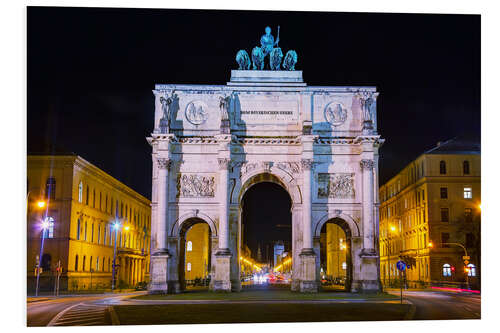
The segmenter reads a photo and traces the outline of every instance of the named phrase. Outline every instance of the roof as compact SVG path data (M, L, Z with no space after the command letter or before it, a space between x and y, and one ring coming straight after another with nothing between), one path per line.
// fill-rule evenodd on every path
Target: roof
M476 138L461 138L455 137L455 138L442 142L438 143L435 147L424 152L424 154L481 154L481 147L480 140Z

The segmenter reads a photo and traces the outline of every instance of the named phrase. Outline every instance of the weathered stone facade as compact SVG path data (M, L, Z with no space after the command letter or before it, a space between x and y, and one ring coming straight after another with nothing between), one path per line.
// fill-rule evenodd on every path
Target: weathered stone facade
M292 256L293 260L292 291L313 292L319 289L320 252L319 238L322 225L328 221L338 223L344 230L348 238L350 289L354 291L378 291L380 287L378 244L378 148L384 142L377 133L376 102L377 93L375 87L312 87L302 81L302 71L248 71L232 70L231 81L224 85L198 85L158 84L153 92L155 96L155 117L154 130L148 140L153 149L152 230L153 257L151 265L167 265L168 269L152 269L150 288L151 293L179 292L181 240L185 237L186 226L201 220L210 226L212 241L211 289L217 291L240 291L241 203L246 191L255 184L262 182L274 182L283 187L292 198ZM165 113L161 101L170 98L169 110L170 127L166 129L160 126Z

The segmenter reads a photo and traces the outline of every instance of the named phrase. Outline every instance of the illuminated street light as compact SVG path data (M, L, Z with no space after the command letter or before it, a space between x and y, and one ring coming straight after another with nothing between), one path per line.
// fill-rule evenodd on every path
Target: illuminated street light
M433 243L431 242L429 242L428 245L429 248L433 248Z
M39 286L40 269L43 253L44 243L46 231L49 227L49 218L45 217L41 224L42 235L39 259L37 265L37 274L36 287L35 296L38 296Z
M39 208L44 208L46 206L46 202L42 200L38 200L40 201L36 201L38 202L36 203Z
M391 231L394 232L396 231L396 227L393 225L391 225L390 228Z

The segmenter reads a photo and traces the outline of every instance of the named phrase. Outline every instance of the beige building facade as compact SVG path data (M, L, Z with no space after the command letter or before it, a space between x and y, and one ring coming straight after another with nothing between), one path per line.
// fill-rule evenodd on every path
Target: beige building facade
M27 268L28 290L35 289L37 261L41 260L40 290L53 290L57 273L56 268L59 264L63 268L60 280L60 290L105 289L111 286L115 242L117 241L116 262L116 284L118 288L133 287L139 282L147 282L149 278L149 268L151 209L149 200L79 156L73 155L29 155L27 159L28 203L27 228ZM42 230L41 226L43 221L47 221L48 227L45 232L43 251L40 251L42 242ZM46 203L43 208L36 205L40 200ZM115 222L120 224L117 230L113 227Z
M480 235L481 171L480 144L473 141L461 139L453 139L439 144L422 154L380 188L380 248L381 280L384 286L397 286L402 277L395 265L401 258L406 262L414 264L406 271L406 279L409 287L448 286L466 286L467 282L473 287L479 288L480 264Z

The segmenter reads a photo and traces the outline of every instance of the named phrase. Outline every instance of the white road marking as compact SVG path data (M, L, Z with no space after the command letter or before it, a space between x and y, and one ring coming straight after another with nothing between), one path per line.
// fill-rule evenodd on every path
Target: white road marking
M57 315L51 320L47 326L71 326L104 325L108 325L111 324L107 322L106 317L107 306L103 305L88 304L82 303L78 303L64 310Z

